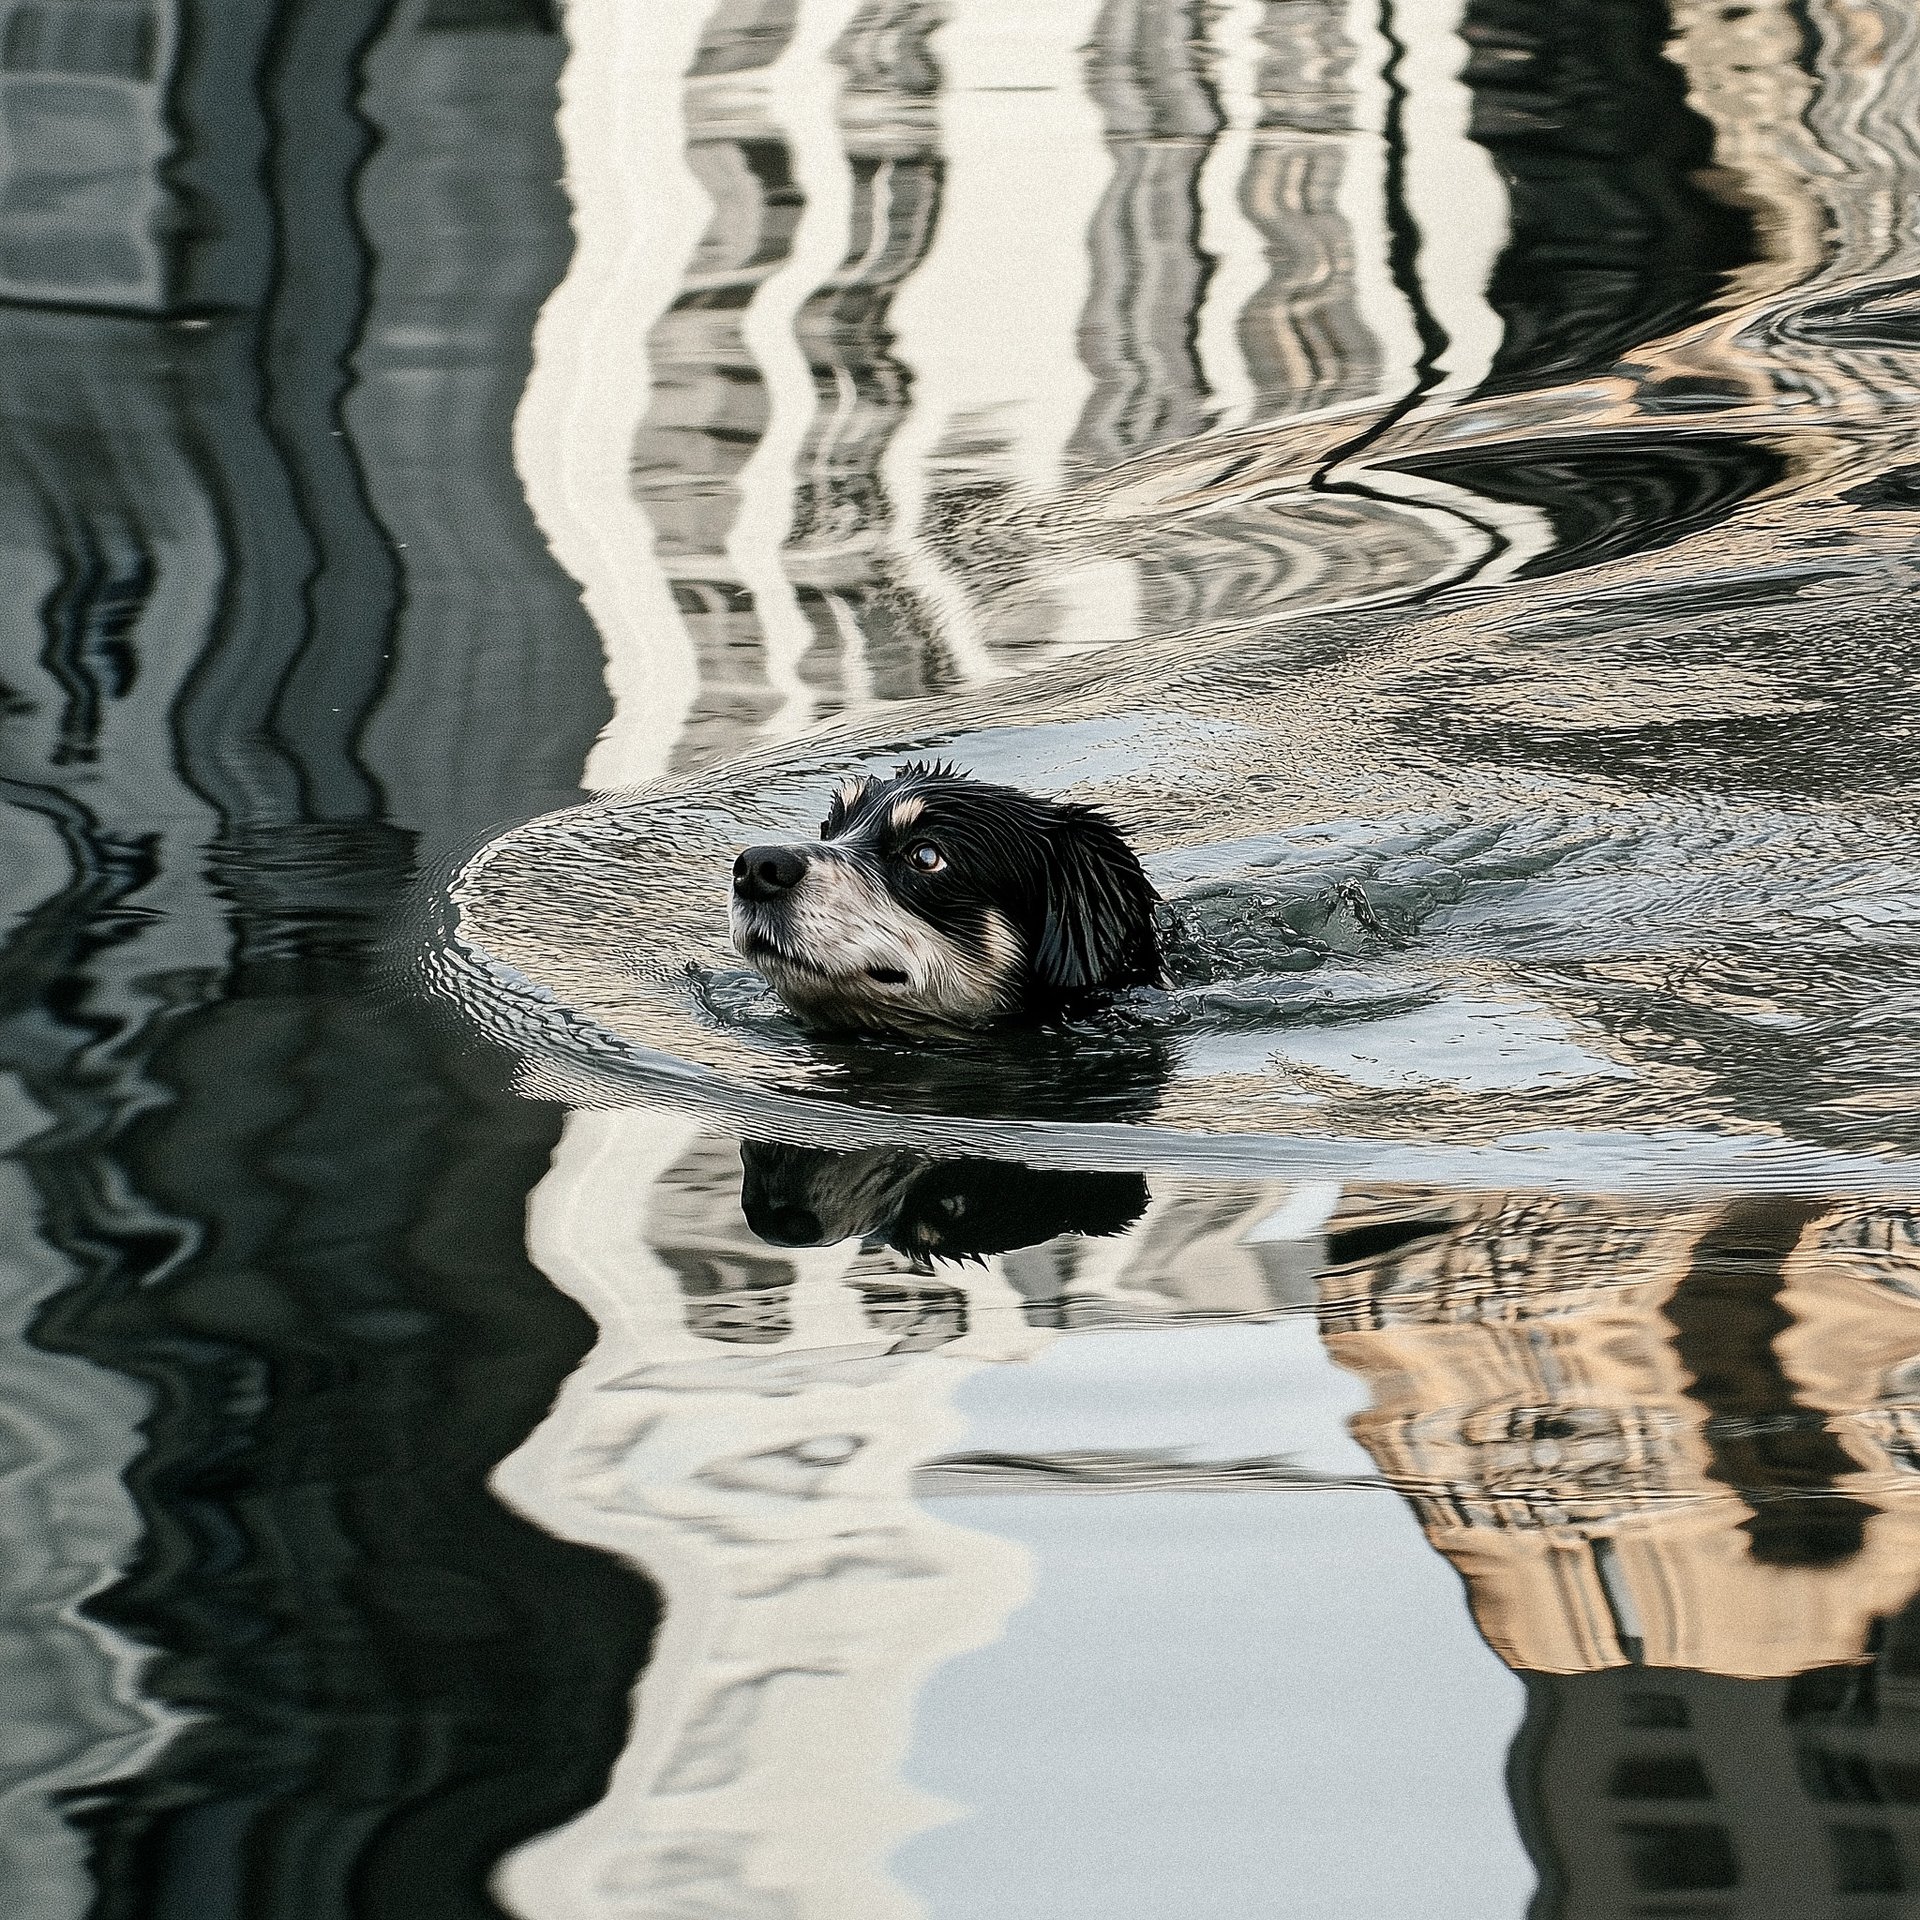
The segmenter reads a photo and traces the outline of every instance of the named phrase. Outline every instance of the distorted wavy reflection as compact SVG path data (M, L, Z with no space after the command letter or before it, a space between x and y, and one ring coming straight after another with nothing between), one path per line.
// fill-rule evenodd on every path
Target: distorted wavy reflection
M648 0L0 0L0 526L15 588L0 609L1 1674L0 1905L31 1920L851 1920L1121 1914L1873 1916L1920 1914L1920 1167L1911 618L1920 417L1920 19L1903 0ZM985 775L1110 806L1164 895L1171 977L1062 1027L918 1046L805 1033L727 947L724 876L743 842L812 830L835 779L931 749Z

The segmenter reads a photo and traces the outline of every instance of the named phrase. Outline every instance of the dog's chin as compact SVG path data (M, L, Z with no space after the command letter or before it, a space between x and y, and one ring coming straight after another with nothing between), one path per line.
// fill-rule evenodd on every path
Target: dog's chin
M825 1032L845 1031L890 1032L921 1037L962 1033L980 1024L918 997L904 973L880 968L838 973L770 954L762 954L753 962L788 1009L809 1026Z
M773 974L811 976L827 981L835 976L833 970L817 963L798 951L789 938L736 910L732 922L732 942L737 953L751 965L771 978Z
M986 1023L988 1015L945 1007L917 990L907 969L879 964L837 964L804 951L793 941L745 916L735 914L732 940L737 952L765 978L783 1004L806 1025L827 1032L892 1032L921 1037L961 1034Z

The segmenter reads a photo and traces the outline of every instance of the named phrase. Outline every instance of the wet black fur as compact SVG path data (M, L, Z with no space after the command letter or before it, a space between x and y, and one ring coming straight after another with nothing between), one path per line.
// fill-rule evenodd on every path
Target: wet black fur
M902 765L888 780L867 780L850 801L836 793L819 833L865 852L893 898L948 936L979 952L985 912L996 908L1020 935L1024 957L1018 1012L1030 1018L1054 1015L1133 986L1163 984L1164 974L1154 909L1159 898L1114 823L1093 805L1052 800L976 779L943 762ZM932 841L948 862L944 870L930 875L914 869L903 856L920 841ZM891 827L891 810L910 797L922 801L921 817L900 831Z
M1020 1163L970 1159L933 1160L908 1150L859 1154L747 1140L743 1145L742 1213L751 1231L764 1242L783 1247L822 1246L840 1231L905 1255L923 1272L935 1261L973 1262L1065 1235L1103 1237L1121 1233L1142 1215L1151 1195L1139 1173L1044 1169ZM840 1220L833 1194L846 1164L863 1158L887 1163L886 1174L865 1182L873 1204L856 1218Z

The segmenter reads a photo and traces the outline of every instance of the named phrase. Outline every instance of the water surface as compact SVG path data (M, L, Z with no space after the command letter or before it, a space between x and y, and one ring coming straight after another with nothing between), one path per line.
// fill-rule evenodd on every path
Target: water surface
M0 10L0 513L10 577L0 678L5 1405L0 1879L30 1920L1075 1915L1893 1915L1920 1903L1920 1325L1912 726L1920 28L1903 5L1109 0L570 0L25 0ZM724 871L743 841L812 829L835 777L921 752L1114 808L1173 916L1173 979L1065 1032L942 1048L825 1042L794 1027L724 944Z

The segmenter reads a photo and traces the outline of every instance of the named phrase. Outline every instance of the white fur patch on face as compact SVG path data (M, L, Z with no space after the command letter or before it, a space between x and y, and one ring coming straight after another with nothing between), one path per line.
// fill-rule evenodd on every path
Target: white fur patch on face
M925 798L914 796L895 803L888 812L892 829L896 832L904 832L921 818L925 810Z
M781 999L804 1018L823 1025L913 1028L981 1025L1013 1009L1025 959L1015 929L995 911L986 916L984 952L965 948L897 902L873 876L830 844L809 850L807 874L781 898L775 911L734 900L731 924L735 946L767 979Z

